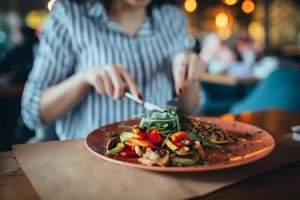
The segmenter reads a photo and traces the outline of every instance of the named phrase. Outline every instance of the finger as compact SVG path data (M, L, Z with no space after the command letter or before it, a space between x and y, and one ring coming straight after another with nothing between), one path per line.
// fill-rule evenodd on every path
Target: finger
M113 96L114 89L113 86L110 75L109 74L106 70L103 70L101 74L101 77L104 85L105 93L106 93L110 96Z
M113 95L115 99L119 99L122 95L123 96L125 90L125 86L124 82L121 77L121 70L119 66L111 66L109 69L109 73L111 76L111 80L113 85L114 91L113 90Z
M99 68L97 67L93 67L95 68L88 69L85 74L86 75L86 79L89 84L94 87L97 92L101 94L104 94L105 92L104 87L101 76L100 75Z
M182 55L180 55L174 60L173 65L173 76L174 80L175 88L176 93L179 94L183 92L186 83L187 75L187 71L188 61L183 53Z
M200 60L197 55L198 54L194 54L190 56L188 64L187 81L187 85L189 85L195 82L200 80L201 72L201 65Z
M190 65L188 75L189 82L196 82L200 81L202 76L205 72L206 63L204 61L198 54L193 54L191 57L190 61Z
M93 85L96 90L99 94L104 94L105 92L104 84L103 84L101 76L98 74L95 75L94 83Z
M187 79L188 67L188 63L184 63L180 68L179 73L179 81L177 83L177 89L179 93L177 94L181 94L184 90L187 84Z
M142 97L138 87L132 76L131 76L124 66L120 66L121 72L121 76L124 81L124 82L127 86L130 93L134 95L140 99L142 99Z

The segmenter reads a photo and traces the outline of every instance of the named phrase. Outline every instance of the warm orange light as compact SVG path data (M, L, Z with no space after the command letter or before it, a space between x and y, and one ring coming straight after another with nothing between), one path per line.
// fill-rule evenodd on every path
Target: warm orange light
M236 4L238 0L224 0L224 3L230 6Z
M263 25L263 24L253 21L255 22L251 22L248 27L248 31L250 36L254 39L254 45L255 45L257 49L261 49L262 47L261 45L263 44L265 36L265 31Z
M195 11L197 7L197 3L196 0L186 0L184 4L184 7L187 12L194 12Z
M246 154L241 156L238 156L228 159L232 162L236 161L240 161L246 159L254 158L254 157L263 155L267 153L268 152L270 152L273 147L271 146L269 147L265 147L259 150L249 153Z
M228 20L229 22L228 16L223 12L219 12L221 13L218 13L215 19L216 26L219 28L223 28L227 26L228 24Z
M28 12L25 17L25 21L26 25L34 29L39 29L42 25L48 16L49 13L44 10L32 10Z
M241 114L240 115L240 116L243 122L244 121L245 122L249 122L251 119L253 115L253 113L249 112L245 112Z
M253 12L255 8L255 6L252 0L245 0L242 5L242 9L244 13L245 12L247 14L249 14Z
M251 23L250 23L248 27L248 31L251 37L255 39L256 40L262 40L265 36L264 27L262 26L263 25L257 22L253 22Z
M235 121L235 116L230 114L225 114L220 117L220 118L226 121Z
M232 35L232 31L229 27L225 27L225 28L220 29L217 31L219 36L222 40L226 40Z

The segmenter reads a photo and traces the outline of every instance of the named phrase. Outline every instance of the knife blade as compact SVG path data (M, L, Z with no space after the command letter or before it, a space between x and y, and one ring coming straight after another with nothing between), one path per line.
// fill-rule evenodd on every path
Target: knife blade
M156 105L146 101L141 100L137 98L133 95L127 92L125 92L124 96L128 98L145 107L147 110L152 111L159 111L163 112L164 110L164 109Z

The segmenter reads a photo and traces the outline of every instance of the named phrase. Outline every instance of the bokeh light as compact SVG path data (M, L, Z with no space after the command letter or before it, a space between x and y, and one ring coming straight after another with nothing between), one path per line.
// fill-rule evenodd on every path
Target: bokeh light
M256 22L251 22L248 28L248 31L250 35L251 33L251 37L264 37L264 28L260 23Z
M253 12L255 8L255 6L252 0L245 0L242 4L242 9L244 13L249 14Z
M197 3L196 0L186 0L184 4L184 7L187 12L194 12L195 11L197 7Z
M218 30L218 34L220 38L220 39L225 40L229 39L232 34L232 30L228 27L226 27Z
M225 14L227 13L221 12L219 13L218 13L215 19L215 23L218 28L223 28L227 26L228 24L228 20L229 22L228 16Z
M235 116L231 114L225 114L219 117L222 118L220 119L227 121L235 121Z
M50 14L47 11L43 10L31 10L31 11L27 13L26 18L25 16L26 25L36 30L40 28L48 16Z
M254 45L256 48L257 49L262 49L263 47L264 46L260 46L263 44L265 36L265 31L263 25L261 23L257 22L253 21L255 22L251 22L248 27L248 32L250 36L250 37L254 39Z
M234 5L239 1L237 0L224 0L224 2L225 4L230 6Z

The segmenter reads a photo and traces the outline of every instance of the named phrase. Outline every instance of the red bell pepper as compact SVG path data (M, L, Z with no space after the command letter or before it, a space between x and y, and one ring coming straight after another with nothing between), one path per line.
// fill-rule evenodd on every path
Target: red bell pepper
M126 141L124 142L125 144L125 148L128 149L134 149L135 145L133 144L131 140Z
M133 151L135 147L131 144L133 143L130 143L124 142L125 146L125 149L123 150L132 151Z
M174 141L174 145L175 145L179 148L180 148L184 147L184 143L183 145L180 141L176 141L175 143Z
M120 156L125 157L137 157L137 155L135 151L126 150L122 150L124 151L119 152Z
M175 143L180 141L181 140L189 140L189 138L186 132L182 131L180 131L173 133L171 136L172 143L173 142Z
M140 139L144 140L148 140L148 136L147 133L140 131L139 130L136 134Z
M147 148L150 147L154 147L154 145L151 141L147 140L142 140L138 138L132 138L128 141L126 142L130 142L133 146L139 146Z
M171 135L171 137L170 137L172 142L179 148L185 147L183 146L185 145L180 142L183 140L190 140L190 139L187 134L186 132L182 131L178 131Z
M158 146L161 146L162 145L164 140L162 136L159 134L157 130L151 130L149 134L148 135L149 140L154 144Z

